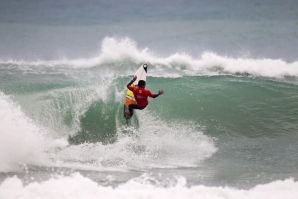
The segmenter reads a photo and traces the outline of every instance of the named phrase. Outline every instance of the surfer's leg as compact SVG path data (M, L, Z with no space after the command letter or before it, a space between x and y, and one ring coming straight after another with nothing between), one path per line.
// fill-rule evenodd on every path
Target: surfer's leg
M129 107L124 105L124 111L125 113L129 113Z
M136 104L133 104L129 105L129 110L131 115L133 115L133 109L137 109L141 110L145 108L147 105L146 105L142 107L140 107Z
M137 109L138 108L137 104L130 104L128 108L129 108L130 115L132 116L133 114L133 109Z

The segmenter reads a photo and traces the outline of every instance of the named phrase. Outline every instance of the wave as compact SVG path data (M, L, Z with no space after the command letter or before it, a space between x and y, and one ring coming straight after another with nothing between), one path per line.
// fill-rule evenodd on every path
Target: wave
M244 57L240 57L236 58L218 55L212 52L205 52L198 57L194 57L186 53L177 53L164 57L158 56L147 48L142 49L138 49L136 42L129 38L121 38L107 37L103 39L99 52L99 55L91 58L71 59L63 58L58 60L48 61L44 61L40 60L32 62L10 60L4 61L0 61L0 68L25 71L28 73L57 73L62 72L67 73L65 69L95 69L109 71L105 74L112 73L115 75L130 75L134 73L136 66L146 62L150 64L150 76L167 77L195 76L208 75L218 75L222 74L237 75L246 75L254 77L284 78L291 77L298 78L298 61L289 63L280 59L273 59L259 58L259 59Z
M75 173L69 176L57 176L40 183L36 182L25 184L17 177L6 178L0 187L0 197L13 199L17 198L21 195L25 198L64 198L103 198L133 198L171 198L175 199L188 198L204 198L208 199L219 198L237 199L239 198L248 199L252 198L257 199L266 198L277 199L281 198L290 199L296 198L298 193L298 183L292 179L274 181L266 184L260 184L248 190L242 190L229 187L216 187L200 185L188 187L185 178L181 177L174 179L159 181L149 175L144 174L140 177L130 180L114 188L107 186L100 185L89 178L83 176L79 173ZM113 176L107 176L108 180L113 181Z
M1 109L0 126L0 156L1 160L0 167L0 171L9 171L17 169L20 165L33 164L37 165L48 162L48 160L44 150L46 145L47 145L41 133L41 129L29 118L23 113L19 105L12 102L9 97L4 94L5 93L0 92L0 105Z
M271 129L275 129L274 136L296 131L295 120L288 120L295 111L295 86L263 81L222 76L215 78L204 77L200 78L187 77L183 78L172 78L184 76L198 76L228 74L244 74L248 75L285 78L289 76L296 77L297 62L291 64L278 60L270 60L236 59L224 57L211 53L205 53L197 60L188 55L178 53L165 58L154 56L148 49L138 50L135 42L128 38L121 39L105 38L103 42L100 55L93 59L26 62L9 61L0 63L2 80L1 89L12 96L11 98L1 92L0 104L5 111L0 121L3 145L7 147L0 154L3 158L1 171L23 164L37 164L54 165L59 162L58 166L75 165L102 168L130 168L140 169L150 167L159 168L196 166L217 152L215 141L210 136L222 139L217 129L222 129L221 125L226 126L225 121L238 136L247 137L268 137ZM157 106L154 102L145 110L136 114L136 119L128 129L124 124L122 113L127 80L126 76L132 75L137 67L144 62L149 62L150 88L158 90L157 85L163 85L163 89L170 92L162 98ZM8 155L17 150L18 146L25 149L12 155ZM204 132L198 124L209 127ZM186 101L182 99L176 96L188 96ZM174 90L173 85L184 85ZM187 106L176 106L184 101ZM285 125L271 126L279 122ZM288 106L281 109L281 104ZM30 143L20 142L24 139ZM267 99L266 104L261 100ZM255 97L252 93L259 93ZM158 77L171 77L166 79Z
M200 132L193 126L187 125L180 123L173 124L167 123L153 116L146 111L135 113L139 115L139 126L126 126L117 121L116 140L111 143L105 144L102 142L87 142L75 145L71 145L63 149L56 154L56 158L64 161L64 163L75 163L79 166L87 163L91 166L101 168L120 168L127 169L164 168L193 167L197 165L214 154L217 150L214 144L214 140Z
M0 103L5 116L0 119L1 128L1 157L0 171L13 171L24 165L37 165L79 168L87 167L92 170L94 169L121 168L125 169L162 168L193 167L216 152L215 141L197 130L196 126L179 122L169 122L158 117L146 110L141 113L136 113L138 121L128 126L124 123L122 113L122 104L118 103L119 98L123 99L123 91L115 99L102 89L109 88L111 82L101 85L95 85L84 87L53 89L37 94L25 96L24 99L32 98L24 105L27 110L22 110L20 106L2 93Z

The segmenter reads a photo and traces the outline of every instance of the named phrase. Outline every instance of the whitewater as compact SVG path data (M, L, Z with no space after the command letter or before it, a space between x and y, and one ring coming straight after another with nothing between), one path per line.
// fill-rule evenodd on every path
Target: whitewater
M152 0L144 2L132 0L124 1L111 0L98 2L90 0L58 1L32 1L16 2L3 0L0 8L0 199L29 198L205 198L209 199L298 198L298 135L298 110L297 3L291 0L279 1L199 1L162 1ZM128 125L123 116L123 105L128 83L135 72L144 63L148 63L147 88L154 93L163 88L165 94L149 101L149 105L143 111L136 111Z
M296 148L294 139L290 142L284 139L293 138L297 129L297 117L295 113L297 96L297 62L289 63L281 60L237 58L225 57L209 52L204 53L201 57L194 58L186 54L177 53L168 57L158 57L146 49L138 49L136 42L128 38L119 39L108 37L103 40L99 56L88 59L84 59L28 62L11 60L1 61L1 163L2 181L0 195L4 198L33 198L80 198L84 197L93 198L104 196L108 198L138 197L163 198L167 197L176 198L260 198L264 197L277 198L283 197L292 198L297 194L297 183L289 173L296 173L293 167ZM125 94L125 83L129 81L135 69L139 67L143 62L149 62L148 77L148 88L157 90L161 87L167 91L168 98L151 101L148 110L138 111L128 127L122 115L122 104ZM238 162L236 167L239 177L232 175L228 177L215 175L215 170L230 173L234 170L225 171L234 161ZM278 165L273 160L284 154L288 155L278 161L288 162L283 166L293 171L278 171ZM275 142L289 144L287 150L270 149ZM280 103L287 103L287 107L278 111L273 111L278 117L271 114L273 106L281 106ZM265 92L254 99L247 92ZM245 116L239 113L239 106L247 110ZM245 167L252 163L253 170L247 173ZM286 126L274 126L271 120L279 124L287 122ZM269 172L264 169L265 164L274 170ZM263 102L264 96L270 104L266 106ZM265 153L259 154L252 151L256 149ZM230 155L225 159L226 155L233 152L237 155ZM249 124L242 123L244 118ZM240 89L246 91L240 95ZM221 98L221 104L216 98ZM185 103L182 107L181 100Z
M157 56L147 48L138 50L136 42L129 38L123 38L105 37L101 43L100 51L100 55L92 58L84 59L67 59L48 61L35 61L31 62L10 60L2 60L1 63L8 66L11 68L18 66L20 70L27 71L29 73L37 73L45 67L50 71L52 69L58 70L63 70L63 68L91 68L105 64L127 62L139 63L148 62L152 63L152 70L149 76L178 77L184 75L191 76L219 74L246 75L254 77L268 77L273 78L294 77L298 76L297 68L298 62L287 62L281 59L271 59L265 58L259 59L242 57L238 58L217 55L216 53L210 52L204 52L198 58L194 58L190 55L185 53L176 53L167 57L159 57ZM119 74L113 71L113 75L127 75L132 73L133 69L129 67L128 69L119 67ZM120 64L115 64L113 70Z

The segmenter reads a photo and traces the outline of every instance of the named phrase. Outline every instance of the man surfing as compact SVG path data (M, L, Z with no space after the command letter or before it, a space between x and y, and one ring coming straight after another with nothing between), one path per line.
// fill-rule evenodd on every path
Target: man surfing
M134 76L132 80L127 84L127 88L133 92L136 102L136 104L131 104L127 107L126 105L124 113L126 118L129 119L133 114L133 109L137 109L142 110L148 105L148 97L155 98L162 94L164 94L164 91L159 89L158 94L152 94L150 90L145 89L146 83L144 80L139 80L137 87L134 87L130 85L137 79L137 76Z

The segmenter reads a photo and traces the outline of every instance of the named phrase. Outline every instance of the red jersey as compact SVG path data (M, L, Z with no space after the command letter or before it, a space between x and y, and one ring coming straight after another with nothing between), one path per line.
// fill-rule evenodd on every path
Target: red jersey
M154 94L151 93L151 91L140 87L127 86L127 88L133 92L137 103L138 105L138 106L142 107L148 104L148 96L150 97L154 97Z

